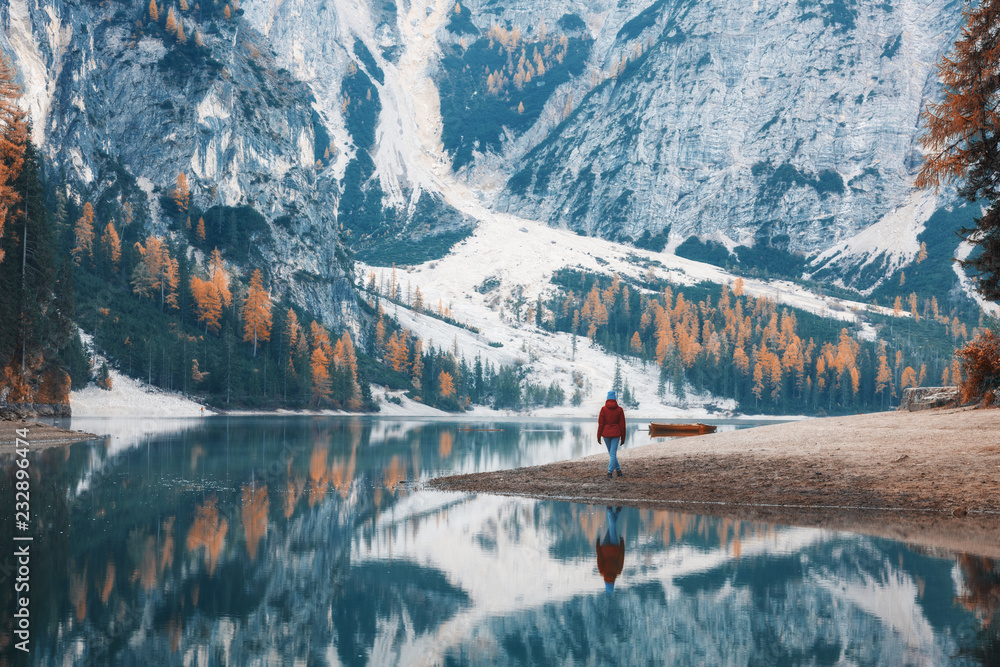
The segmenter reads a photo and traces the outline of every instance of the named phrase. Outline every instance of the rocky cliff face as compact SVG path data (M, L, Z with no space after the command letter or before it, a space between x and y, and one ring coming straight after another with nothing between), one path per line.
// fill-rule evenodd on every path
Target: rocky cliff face
M521 0L345 3L338 0L249 0L226 21L217 2L179 13L189 34L198 29L204 48L182 48L161 28L150 27L146 1L83 4L13 0L6 11L3 47L13 53L23 72L36 133L52 163L87 190L103 191L121 165L148 197L168 187L179 170L193 176L195 196L206 206L251 204L266 216L274 241L262 244L275 277L312 308L337 312L348 287L334 249L342 239L355 248L376 248L390 238L410 240L467 229L483 206L617 240L672 247L695 234L731 247L759 245L815 256L898 211L917 211L916 232L940 204L911 188L919 157L920 109L938 91L934 63L955 38L961 7L944 0L872 0L713 2L655 0L531 3ZM909 238L906 251L897 264L916 254L917 242Z
M911 188L919 160L919 112L938 89L934 64L956 35L960 8L943 0L798 2L698 3L689 0L528 3L519 0L345 5L314 0L248 0L247 18L270 39L282 63L312 85L348 156L353 146L371 150L373 176L388 205L412 209L415 196L431 191L461 210L471 191L497 209L613 239L675 245L694 234L729 246L762 244L806 255L817 254L907 206L927 219L938 204ZM369 75L380 104L375 138L369 146L352 136L343 87L333 85L354 63Z
M716 3L661 0L638 12L639 6L583 15L589 26L599 26L589 70L601 73L585 86L580 103L551 131L510 149L512 156L526 150L524 160L497 198L497 207L597 235L632 240L667 230L675 244L693 234L717 238L729 246L763 241L809 254L851 235L911 201L913 176L920 159L917 143L920 109L938 87L934 63L953 38L959 9L946 1L865 1Z
M335 212L338 187L326 129L311 105L315 98L309 89L275 64L267 41L244 24L237 9L226 19L223 6L208 0L204 10L192 2L187 10L163 2L158 22L153 21L146 2L71 3L12 0L1 18L5 28L0 44L15 57L33 122L33 138L73 198L101 203L120 225L125 203L131 204L141 229L122 231L127 243L147 234L179 234L178 222L161 213L160 199L176 183L177 173L187 174L193 203L205 211L218 206L255 208L267 221L249 237L249 248L223 249L249 261L236 269L262 268L272 287L331 322L356 319L345 255L337 251L339 238ZM164 29L168 11L183 28L184 40Z

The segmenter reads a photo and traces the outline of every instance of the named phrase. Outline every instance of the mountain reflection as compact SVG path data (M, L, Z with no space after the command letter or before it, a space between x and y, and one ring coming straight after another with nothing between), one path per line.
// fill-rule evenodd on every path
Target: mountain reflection
M588 429L572 423L477 423L311 418L205 419L187 428L135 437L129 444L83 443L34 455L32 499L38 509L32 566L33 659L39 664L226 664L303 662L348 664L671 663L734 664L818 663L899 664L990 663L996 655L1000 575L991 560L930 552L871 537L665 511L612 508L424 490L419 483L434 475L532 465L594 453ZM0 587L0 633L10 627L11 586ZM0 542L11 543L11 526L2 523Z

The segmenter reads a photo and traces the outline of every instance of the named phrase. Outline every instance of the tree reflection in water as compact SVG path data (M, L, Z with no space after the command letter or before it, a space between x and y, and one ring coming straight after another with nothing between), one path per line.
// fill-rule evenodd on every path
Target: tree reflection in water
M40 664L111 664L253 663L275 656L310 664L339 660L342 664L529 662L594 664L761 663L942 664L954 659L998 664L1000 577L992 560L927 553L890 540L691 514L434 492L419 483L436 474L517 468L594 453L591 429L576 423L460 423L344 418L240 418L197 421L187 433L147 436L133 444L86 443L38 454L32 461L32 501L38 515L32 564L33 635ZM10 620L12 586L0 586L0 647ZM0 522L0 545L12 541L10 523ZM616 583L613 597L599 589L608 576ZM601 553L601 548L623 546L621 555ZM0 461L0 474L9 478L10 468Z
M981 625L974 634L975 638L972 647L963 647L962 653L980 661L985 665L1000 665L1000 566L992 558L963 554L957 558L963 577L963 590L957 599L959 603L974 614Z

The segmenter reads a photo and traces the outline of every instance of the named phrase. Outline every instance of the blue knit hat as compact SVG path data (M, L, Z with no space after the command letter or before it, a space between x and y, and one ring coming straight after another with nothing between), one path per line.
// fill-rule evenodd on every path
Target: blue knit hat
M607 400L616 400L616 393L613 389L607 393Z

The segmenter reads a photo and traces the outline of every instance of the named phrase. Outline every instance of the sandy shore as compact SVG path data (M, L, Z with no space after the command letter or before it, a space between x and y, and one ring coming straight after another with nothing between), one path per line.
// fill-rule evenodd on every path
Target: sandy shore
M934 547L1000 557L1000 410L947 409L909 413L892 412L809 420L694 437L670 439L619 453L624 478L606 478L607 454L530 468L438 478L428 484L439 489L561 499L584 503L684 509L705 514L856 531Z
M32 422L14 421L0 421L0 456L14 454L16 440L20 437L16 432L21 429L28 429L28 438L29 448L33 450L87 440L99 439L96 435L84 432L67 430L52 426Z

